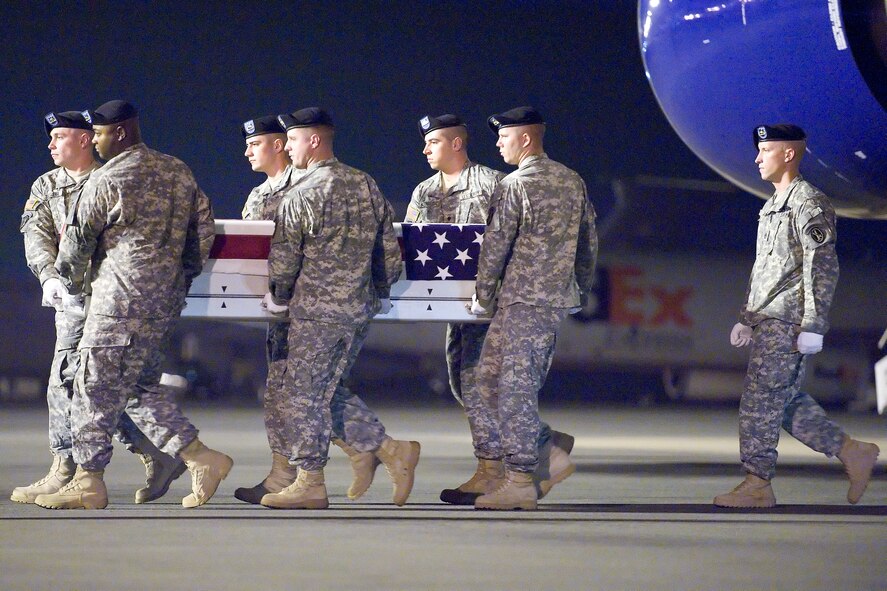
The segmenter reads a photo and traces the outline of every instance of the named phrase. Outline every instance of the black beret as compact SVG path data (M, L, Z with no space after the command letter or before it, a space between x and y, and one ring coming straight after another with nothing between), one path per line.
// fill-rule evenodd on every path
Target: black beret
M332 119L328 113L322 109L317 107L309 107L292 113L279 115L277 119L281 126L286 130L293 128L324 126L334 127Z
M51 130L58 127L89 130L92 130L92 125L86 119L80 111L66 111L64 112L51 112L45 115L44 120L44 127L48 136L50 136Z
M266 134L285 133L285 130L279 122L277 116L265 116L245 121L240 128L245 139L254 136Z
M468 128L467 126L458 116L451 114L444 114L437 117L427 115L419 120L418 124L420 132L423 137L432 131L445 128L460 126Z
M537 124L543 124L545 123L540 113L532 107L528 106L514 108L500 114L493 115L488 118L488 126L497 134L500 128Z
M113 100L105 103L92 111L84 111L83 116L94 125L112 125L136 117L138 113L135 107L131 104L122 100Z
M795 141L806 140L806 134L803 129L798 126L791 124L779 124L775 125L760 125L755 128L753 132L753 142L757 148L759 142L774 141Z

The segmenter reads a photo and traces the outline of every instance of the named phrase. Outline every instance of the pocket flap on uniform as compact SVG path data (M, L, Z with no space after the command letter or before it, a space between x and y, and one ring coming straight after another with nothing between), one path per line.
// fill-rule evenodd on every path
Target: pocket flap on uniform
M80 342L80 348L91 347L125 347L129 345L131 340L131 335L126 333L101 332L103 333L85 334Z

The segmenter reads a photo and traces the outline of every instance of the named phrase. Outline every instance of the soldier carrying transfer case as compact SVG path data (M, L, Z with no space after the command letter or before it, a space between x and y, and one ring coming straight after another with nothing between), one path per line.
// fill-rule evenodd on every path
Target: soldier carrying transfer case
M11 501L32 504L38 495L56 492L74 477L75 466L72 455L71 414L74 378L79 364L78 344L83 334L85 315L81 302L66 297L67 308L62 301L64 290L54 267L66 221L70 219L86 182L99 165L93 156L92 125L79 110L48 113L44 119L44 128L50 139L48 149L57 167L34 181L22 219L21 230L24 238L26 259L29 267L41 282L43 290L43 306L55 307L56 342L47 391L50 449L54 461L48 474L36 483L12 490ZM116 434L129 450L139 455L146 467L147 485L135 492L135 503L145 503L159 498L168 491L169 484L185 470L183 462L159 451L123 413Z
M273 220L280 202L302 172L293 167L285 150L286 134L275 116L263 116L242 123L241 130L246 146L244 153L254 171L264 173L267 179L249 193L241 216L246 220ZM268 363L268 374L263 404L266 433L272 454L272 467L268 476L255 486L237 488L234 493L236 499L253 504L259 504L262 497L270 492L278 492L295 481L297 470L288 463L287 433L277 420L285 406L288 396L282 385L286 367L288 322L273 322L268 325L266 344L266 355Z
M418 223L485 224L490 201L497 184L505 174L471 161L468 155L468 128L461 118L451 113L438 116L425 116L417 122L424 141L423 153L435 174L421 183L414 189L404 222ZM463 407L467 418L478 463L475 475L454 489L444 489L439 496L446 503L473 505L476 497L489 491L489 487L501 477L502 463L494 458L496 442L491 442L490 417L477 389L477 373L482 345L489 325L485 323L448 323L446 337L445 349L450 388L455 398Z
M491 492L476 498L475 508L501 510L536 509L538 499L576 470L568 455L574 438L552 431L538 416L538 395L550 368L558 326L568 313L578 309L591 292L597 253L594 209L588 201L585 184L576 172L548 158L543 148L545 125L542 116L533 107L519 107L488 118L489 127L498 135L497 145L505 162L519 167L500 182L493 197L479 263L472 313L480 314L492 311L498 290L498 304L482 349L479 376L481 393L493 419L499 443L495 458L504 462L505 472Z
M192 477L192 492L181 501L186 508L206 504L234 463L228 456L205 447L197 437L197 429L186 419L160 383L161 347L185 304L186 291L207 260L214 236L212 208L187 166L173 157L151 150L142 142L137 111L126 101L111 101L86 114L96 130L93 142L106 165L91 175L62 237L55 266L67 293L78 295L84 290L84 275L91 261L92 300L80 345L81 363L76 376L72 416L73 454L77 468L74 478L56 493L39 495L34 503L53 509L104 508L108 501L103 476L112 454L111 435L124 409L160 450L183 459Z
M770 482L775 472L780 427L807 446L830 457L837 456L844 465L850 480L847 501L856 504L866 488L879 453L877 445L850 439L837 424L830 420L812 397L800 391L807 356L821 351L839 270L835 248L836 234L835 213L826 195L803 179L799 172L800 163L806 149L806 133L795 124L760 125L752 132L757 152L756 162L762 179L773 184L775 191L760 211L755 260L740 318L730 334L731 344L740 347L752 344L739 415L740 457L747 478L732 491L715 497L713 504L726 507L763 508L775 506L776 500Z
M296 481L279 492L264 495L261 504L277 508L327 508L328 502L323 470L327 462L330 436L341 427L343 405L365 413L360 425L369 427L359 443L345 439L359 457L351 460L356 473L359 465L367 475L360 480L368 486L378 462L383 463L394 483L394 504L403 505L411 491L421 446L415 441L397 441L387 436L380 421L358 398L343 387L342 378L348 374L367 335L370 319L381 310L401 270L400 252L394 233L391 207L369 175L340 163L333 154L333 121L324 110L313 107L278 117L288 134L286 148L295 167L306 170L279 207L269 258L269 291L264 302L272 312L288 312L290 319L287 366L284 387L291 397L279 420L293 438L288 460L300 469Z

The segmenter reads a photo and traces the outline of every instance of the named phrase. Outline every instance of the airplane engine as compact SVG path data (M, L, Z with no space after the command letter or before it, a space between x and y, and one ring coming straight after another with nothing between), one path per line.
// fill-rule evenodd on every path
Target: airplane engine
M884 0L640 0L638 12L639 42L647 76L663 112L679 136L700 159L729 181L766 199L773 188L758 177L751 131L760 123L796 123L808 133L808 152L801 170L808 180L828 194L840 216L887 220L887 15Z

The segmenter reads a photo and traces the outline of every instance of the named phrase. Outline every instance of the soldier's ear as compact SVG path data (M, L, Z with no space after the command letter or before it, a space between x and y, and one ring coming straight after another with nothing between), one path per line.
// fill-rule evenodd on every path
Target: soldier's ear
M463 139L459 136L455 136L452 141L452 146L454 151L460 151L464 148L464 143Z
M127 136L127 131L125 127L123 126L117 126L116 130L117 140L119 141L123 141Z

